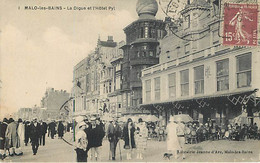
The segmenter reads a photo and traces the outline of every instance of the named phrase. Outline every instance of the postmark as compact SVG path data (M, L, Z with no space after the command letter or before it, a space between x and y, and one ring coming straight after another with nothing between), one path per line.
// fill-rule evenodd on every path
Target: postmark
M257 46L258 42L258 33L257 29L258 21L258 4L252 4L230 3L226 3L225 2L224 7L223 36L223 45L240 46Z
M181 14L180 15L181 10L183 10L187 3L187 1L183 0L159 0L159 4L163 12L169 17L174 20L178 20L180 18Z

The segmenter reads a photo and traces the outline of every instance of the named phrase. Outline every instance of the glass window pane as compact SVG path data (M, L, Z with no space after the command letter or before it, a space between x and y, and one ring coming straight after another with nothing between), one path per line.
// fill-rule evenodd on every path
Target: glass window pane
M237 69L238 73L240 71L250 70L251 68L251 54L247 54L249 55L244 55L240 56L237 58L238 70Z
M194 70L194 74L195 76L194 75L195 81L199 80L203 80L204 78L204 66L198 66L200 67L195 67Z
M146 81L145 86L146 91L151 90L151 80L146 80L145 83Z
M169 81L168 79L169 83L169 88L171 86L175 86L176 84L176 74L174 73L170 74L168 76Z
M158 77L159 78L155 78L155 90L161 89L160 88L160 78Z
M229 73L229 64L228 59L224 59L226 60L218 61L217 64L217 76L228 75Z
M184 70L180 72L181 74L181 84L188 83L189 81L189 71L188 70Z

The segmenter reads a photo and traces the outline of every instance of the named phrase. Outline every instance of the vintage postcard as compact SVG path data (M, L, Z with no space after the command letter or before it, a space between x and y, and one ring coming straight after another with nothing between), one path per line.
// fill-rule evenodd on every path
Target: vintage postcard
M260 88L259 7L259 2L254 0L57 0L0 0L0 159L4 162L260 162Z

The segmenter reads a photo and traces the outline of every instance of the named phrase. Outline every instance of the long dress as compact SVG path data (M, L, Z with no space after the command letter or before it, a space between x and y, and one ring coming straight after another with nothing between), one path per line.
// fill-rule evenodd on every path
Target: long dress
M22 152L22 148L24 147L25 137L25 125L23 123L19 123L18 125L17 132L18 137L17 142L17 146L18 148L16 152L17 152L17 154L23 153Z
M168 125L166 131L167 129L167 150L172 151L172 152L178 150L182 149L181 148L178 140L177 133L176 128L177 130L178 125L173 122L170 122Z
M135 137L136 142L136 146L137 150L142 151L144 151L145 150L147 146L148 130L145 124L146 123L138 123L136 127L137 128L141 129L138 131L140 132L136 132Z

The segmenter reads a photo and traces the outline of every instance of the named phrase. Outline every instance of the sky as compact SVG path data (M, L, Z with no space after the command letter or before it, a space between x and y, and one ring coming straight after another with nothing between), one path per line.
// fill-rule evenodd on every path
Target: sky
M40 101L48 87L58 90L64 89L71 93L73 76L73 68L76 64L87 56L96 46L99 34L102 40L107 40L107 35L112 35L117 42L125 39L125 35L122 29L138 18L135 8L137 0L1 0L0 5L0 81L0 118L10 113L16 112L19 108L28 107L32 107L36 104L40 107ZM60 6L64 7L85 6L108 6L115 7L115 11L81 11L57 10L52 11L44 10L24 10L25 6ZM158 19L164 19L165 16L160 8L156 17Z

